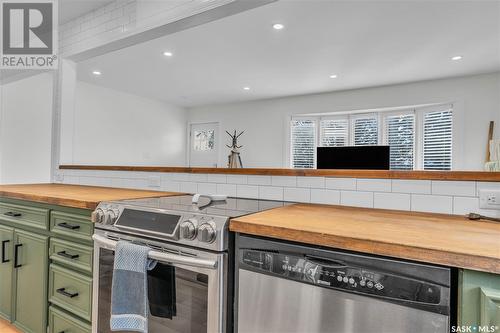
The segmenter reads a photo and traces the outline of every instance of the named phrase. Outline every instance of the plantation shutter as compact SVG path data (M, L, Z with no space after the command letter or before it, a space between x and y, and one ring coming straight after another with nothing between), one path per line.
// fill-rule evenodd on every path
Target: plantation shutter
M399 170L414 170L415 123L415 114L402 114L400 115L388 115L385 119L385 128L386 142L390 147L390 169Z
M451 170L452 164L452 144L453 122L453 115L452 110L449 108L445 110L435 111L428 112L424 114L423 127L423 170Z
M314 120L302 119L294 119L291 123L291 141L292 168L315 168L316 144L316 129L315 131L316 123Z
M355 117L353 120L353 142L355 146L368 145L378 145L378 120L376 116L367 116L365 117Z
M321 146L329 147L330 146L348 146L348 119L326 119L320 121L320 142Z

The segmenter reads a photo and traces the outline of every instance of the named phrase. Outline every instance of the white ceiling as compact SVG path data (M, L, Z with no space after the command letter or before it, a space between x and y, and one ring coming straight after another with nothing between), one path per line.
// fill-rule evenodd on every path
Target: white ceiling
M185 107L359 88L490 72L500 70L500 1L307 1L280 1L226 18L82 62L78 68L79 79L93 83L140 95L164 100ZM284 23L285 29L278 31L272 29L272 23ZM168 59L161 54L167 49L175 55ZM462 55L462 61L451 61L451 56ZM90 73L95 69L103 74L97 78ZM331 73L338 74L337 80L328 78ZM244 86L252 87L249 91L242 90Z
M89 12L109 4L113 0L59 0L59 9L58 7L59 15L59 24L61 25L70 21Z

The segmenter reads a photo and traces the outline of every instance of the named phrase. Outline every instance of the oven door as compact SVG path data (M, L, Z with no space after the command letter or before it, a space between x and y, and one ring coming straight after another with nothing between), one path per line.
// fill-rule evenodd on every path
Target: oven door
M94 237L94 275L92 321L92 333L110 333L111 293L114 259L114 251L117 240L132 241L150 246L152 250L149 255L150 259L157 259L157 265L167 265L175 267L176 313L171 319L149 315L148 319L149 333L192 332L226 332L226 281L227 277L224 272L227 262L227 254L216 254L145 240L113 233L96 230Z

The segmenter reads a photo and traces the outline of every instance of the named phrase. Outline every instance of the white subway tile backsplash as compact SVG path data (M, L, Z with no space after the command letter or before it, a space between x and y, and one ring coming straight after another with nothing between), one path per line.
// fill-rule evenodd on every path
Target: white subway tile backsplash
M356 190L356 178L326 178L325 181L325 185L327 189L351 190Z
M479 198L475 197L454 197L453 200L453 214L460 215L464 215L470 213L479 213Z
M362 207L373 208L373 192L348 191L341 191L341 204L344 205L349 206Z
M217 188L216 184L212 183L198 183L197 193L204 194L216 194L217 190Z
M500 190L500 182L477 182L476 185L477 189L476 194L476 196L479 196L479 191L484 190Z
M271 185L272 181L271 180L271 176L263 176L251 175L249 176L248 177L248 184L251 185Z
M357 179L357 190L360 191L364 191L385 192L390 192L391 190L391 180L389 179Z
M259 199L272 200L283 200L283 196L284 192L282 187L264 186L259 186Z
M198 184L194 182L181 182L180 185L180 191L186 193L190 193L194 194L198 192Z
M228 184L247 184L248 182L248 176L246 175L227 175L226 180Z
M259 196L259 187L254 185L237 185L237 196L243 198L258 198Z
M152 183L156 184L160 179L161 190L179 192L194 193L198 192L224 194L235 197L248 198L255 198L324 204L339 204L353 206L445 213L461 215L472 212L494 217L500 217L500 210L489 210L479 209L478 189L500 189L500 183L488 182L454 181L402 180L341 178L237 175L210 174L169 173L81 170L57 170L64 183L127 188L150 189Z
M129 179L123 178L112 178L111 181L111 185L109 186L123 188L144 189L147 187L147 180L145 179L133 178ZM80 181L83 185L82 181L82 177L80 177Z
M284 190L284 200L286 201L299 202L303 202L307 203L310 202L311 198L311 190L307 188L301 188L285 187Z
M227 195L233 197L237 196L237 185L235 184L217 184L216 189L216 193L218 194L222 194Z
M453 196L424 195L416 194L412 194L411 199L411 210L414 211L429 212L449 214L453 214Z
M479 208L479 198L475 197L454 197L453 214L460 215L465 215L471 213L475 213L490 217L500 218L500 210L484 209Z
M208 177L207 178L207 174L199 174L193 173L195 174L191 174L191 176L190 181L197 182L206 182Z
M208 174L207 177L207 182L216 183L226 183L227 179L226 175L224 174Z
M374 208L387 209L401 210L405 210L409 211L411 208L411 198L410 194L394 193L374 193Z
M476 196L476 186L475 182L469 181L432 181L432 194L437 195L441 195L464 196Z
M325 188L325 178L323 177L297 177L297 187L314 188Z
M431 194L431 180L413 180L393 179L392 182L392 192L401 193L429 194Z
M297 177L291 176L272 176L271 179L272 186L277 186L292 187L296 187L297 185Z
M162 180L161 185L161 189L164 191L180 192L180 182L178 182L170 180Z
M323 204L332 204L336 205L340 204L340 191L336 190L320 189L311 189L311 201L312 203Z

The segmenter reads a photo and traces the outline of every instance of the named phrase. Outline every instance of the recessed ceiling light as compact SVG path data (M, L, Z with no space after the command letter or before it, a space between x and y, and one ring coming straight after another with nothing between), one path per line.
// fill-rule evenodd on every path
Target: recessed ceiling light
M163 51L163 55L167 57L172 57L173 55L173 53L169 51L165 51L164 53Z
M455 61L463 59L462 58L462 56L458 55L456 56L454 56L450 59L454 61Z
M273 24L273 28L276 30L282 30L284 27L284 25L279 23L275 23L277 24Z
M250 89L250 87L243 87L243 90L249 91Z
M333 74L328 77L332 79L333 79L337 78L337 75L335 74Z
M102 73L99 71L95 70L91 72L93 73L92 74L96 76L100 76Z

